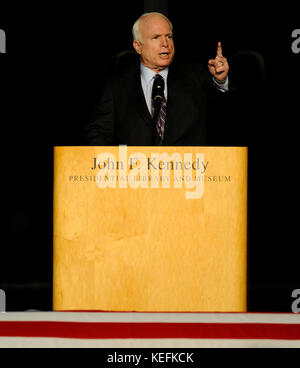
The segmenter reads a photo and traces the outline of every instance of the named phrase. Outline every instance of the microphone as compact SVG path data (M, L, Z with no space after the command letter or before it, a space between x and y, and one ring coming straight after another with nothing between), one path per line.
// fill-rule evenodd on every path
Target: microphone
M165 85L164 80L160 75L154 80L152 91L152 99L154 102L154 108L156 109L160 109L160 106L162 101L164 97L164 89Z
M161 106L164 99L164 91L165 85L163 77L161 75L157 74L155 77L153 84L152 91L152 97L153 117L152 115L153 126L154 142L155 142L161 146L162 142L163 137L159 132L161 128L158 125L159 118L160 114Z

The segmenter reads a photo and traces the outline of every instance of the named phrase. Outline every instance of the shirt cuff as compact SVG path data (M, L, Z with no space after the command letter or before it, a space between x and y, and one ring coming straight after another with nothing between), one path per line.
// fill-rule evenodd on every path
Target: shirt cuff
M221 82L216 79L217 78L212 77L215 85L220 91L225 92L229 90L229 79L230 78L226 77L225 82Z

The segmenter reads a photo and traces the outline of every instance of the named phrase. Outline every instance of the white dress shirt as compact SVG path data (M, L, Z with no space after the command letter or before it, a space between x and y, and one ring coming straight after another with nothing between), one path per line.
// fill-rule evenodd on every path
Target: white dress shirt
M141 62L141 82L147 106L150 113L151 115L152 107L152 90L154 79L154 77L157 73L145 66ZM160 74L164 80L165 85L164 92L165 98L167 101L167 84L168 68L166 68L161 71L157 74Z
M153 88L154 77L157 73L150 69L147 67L142 63L141 64L141 83L145 98L148 109L151 115L152 109L152 86ZM223 92L228 91L229 87L229 82L227 76L225 83L222 83L218 82L214 77L213 80L216 86L219 90ZM165 84L164 92L165 98L167 101L168 90L167 85L168 67L158 73L159 74L161 75L164 80Z

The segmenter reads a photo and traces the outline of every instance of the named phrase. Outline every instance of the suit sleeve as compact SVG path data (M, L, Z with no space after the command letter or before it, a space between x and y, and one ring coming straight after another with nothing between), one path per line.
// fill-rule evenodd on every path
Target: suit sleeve
M114 105L113 96L109 82L106 85L98 103L96 105L94 113L91 120L85 128L85 141L87 145L94 146L107 146L114 145L115 118L114 109Z
M205 92L208 99L214 99L221 94L225 92L214 80L212 76L209 72L206 66L206 69L202 64L198 63L194 65L194 70L193 68L194 76L195 80L197 80L201 87Z

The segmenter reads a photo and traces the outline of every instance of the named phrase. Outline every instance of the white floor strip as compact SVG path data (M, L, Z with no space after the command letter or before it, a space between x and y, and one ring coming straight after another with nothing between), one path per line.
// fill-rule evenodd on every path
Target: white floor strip
M86 312L8 312L6 313L0 313L0 321L52 321L75 322L150 322L199 323L265 323L300 324L300 314L286 313L134 313Z
M165 348L248 348L300 348L300 341L274 340L247 340L225 339L104 339L106 340L100 339L93 340L87 339L72 339L50 338L27 338L5 337L0 337L0 348Z

